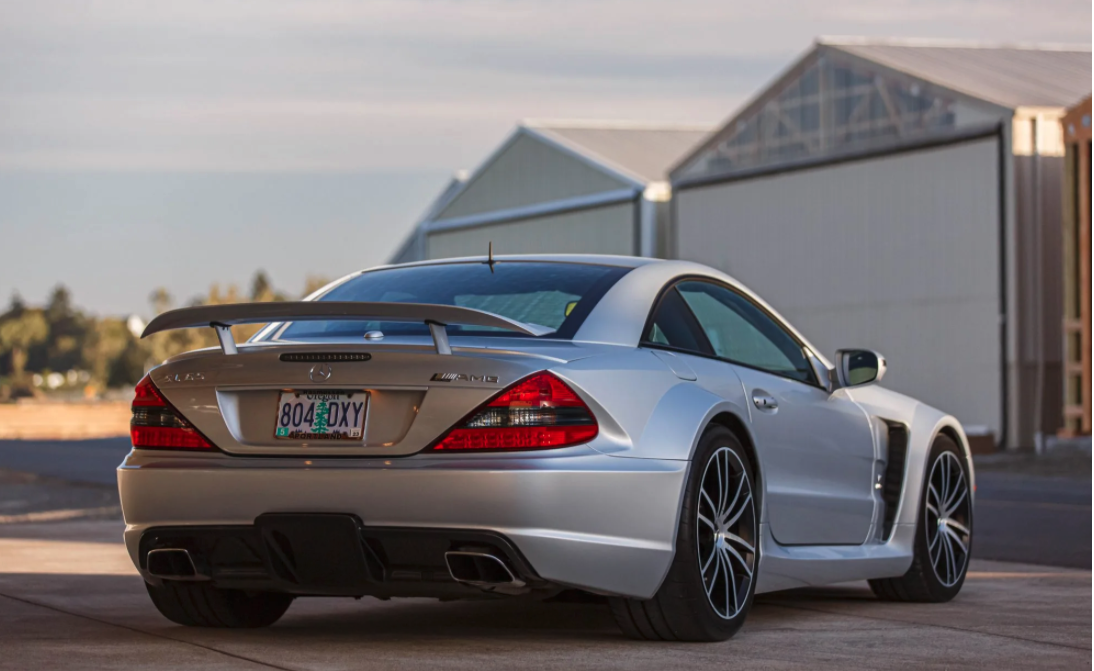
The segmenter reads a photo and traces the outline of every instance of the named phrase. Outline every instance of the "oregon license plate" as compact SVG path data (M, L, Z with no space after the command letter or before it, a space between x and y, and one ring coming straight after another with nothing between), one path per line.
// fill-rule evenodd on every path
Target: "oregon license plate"
M368 392L326 391L282 391L278 405L275 437L280 439L303 440L361 440L368 402Z

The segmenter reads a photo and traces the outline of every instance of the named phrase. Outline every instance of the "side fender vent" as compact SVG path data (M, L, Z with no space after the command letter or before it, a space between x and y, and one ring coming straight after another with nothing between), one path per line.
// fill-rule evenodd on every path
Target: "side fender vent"
M882 498L885 504L881 539L887 542L891 537L904 485L908 439L908 431L906 426L902 424L887 422L888 427L887 442L887 455L882 490Z

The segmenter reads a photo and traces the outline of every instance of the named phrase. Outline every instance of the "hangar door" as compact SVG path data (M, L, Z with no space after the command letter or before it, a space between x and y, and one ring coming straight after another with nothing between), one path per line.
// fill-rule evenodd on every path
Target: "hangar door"
M751 177L675 187L678 256L717 267L756 290L832 360L836 348L874 348L886 356L890 368L882 385L921 399L956 416L963 423L1001 433L1003 382L1000 325L1000 139L995 134L986 138Z

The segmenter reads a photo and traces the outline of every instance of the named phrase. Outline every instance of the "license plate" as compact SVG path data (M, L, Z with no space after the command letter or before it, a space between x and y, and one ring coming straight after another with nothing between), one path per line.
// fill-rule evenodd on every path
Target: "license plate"
M368 392L322 391L282 391L277 413L275 437L279 439L298 440L361 440L368 401Z

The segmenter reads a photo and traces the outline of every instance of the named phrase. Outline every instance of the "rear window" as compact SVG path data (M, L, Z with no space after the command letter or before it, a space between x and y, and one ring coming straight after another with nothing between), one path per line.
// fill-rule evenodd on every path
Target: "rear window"
M456 306L486 311L519 321L554 329L551 338L570 338L604 293L631 268L588 264L533 262L496 262L492 268L486 263L476 262L394 268L366 272L348 280L321 297L319 301L392 302L424 303ZM299 339L333 337L360 337L369 331L381 331L386 335L429 335L425 324L375 321L339 321L293 322L278 335L278 339ZM450 335L517 336L512 331L476 326L449 325L447 329Z

